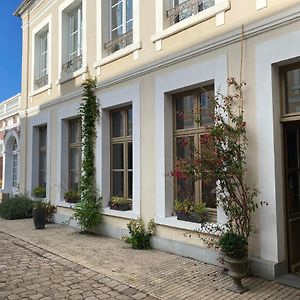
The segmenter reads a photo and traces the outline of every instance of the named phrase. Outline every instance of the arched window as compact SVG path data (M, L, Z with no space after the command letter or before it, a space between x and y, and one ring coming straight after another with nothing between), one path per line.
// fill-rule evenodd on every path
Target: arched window
M12 187L17 188L18 184L18 152L18 145L16 139L13 145L13 156L12 173Z

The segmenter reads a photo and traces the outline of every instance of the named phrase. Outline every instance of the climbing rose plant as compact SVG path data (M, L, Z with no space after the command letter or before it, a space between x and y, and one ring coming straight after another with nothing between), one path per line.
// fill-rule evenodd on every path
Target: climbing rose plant
M180 180L191 180L194 182L201 180L205 183L213 180L217 180L217 188L218 205L224 212L227 217L226 230L245 237L247 241L253 229L251 221L251 216L264 202L257 203L256 199L259 193L255 187L248 186L246 182L246 149L248 142L246 132L246 123L244 118L243 91L244 83L237 83L233 77L228 80L228 88L234 91L232 94L224 95L217 93L216 97L208 101L214 101L215 113L211 116L214 120L213 125L208 128L208 133L201 135L201 141L202 151L194 148L190 156L176 160L175 164L175 168L170 174ZM189 142L183 141L183 146Z

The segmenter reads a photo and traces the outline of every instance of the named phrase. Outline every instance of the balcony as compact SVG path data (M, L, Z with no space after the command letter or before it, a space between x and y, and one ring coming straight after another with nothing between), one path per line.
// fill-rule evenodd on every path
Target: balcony
M115 38L110 41L105 43L104 48L107 50L108 54L111 54L133 43L133 31L128 31L126 33Z
M62 69L63 73L67 74L71 74L76 71L80 69L82 66L82 55L80 55L78 56L64 64L63 63Z
M48 84L48 74L36 80L35 82L37 89L41 88L46 85Z
M167 19L169 20L170 24L171 25L175 25L174 24L179 22L206 9L215 5L215 0L188 0L184 2L175 6L175 7L171 9L166 12Z

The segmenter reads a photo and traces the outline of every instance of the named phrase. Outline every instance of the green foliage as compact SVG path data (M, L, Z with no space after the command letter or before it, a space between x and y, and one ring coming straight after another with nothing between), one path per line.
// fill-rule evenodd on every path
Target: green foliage
M206 211L206 209L205 204L196 202L189 200L185 200L181 201L176 199L174 208L176 212L182 212L187 214L198 213L198 214L205 213Z
M129 230L130 237L123 237L123 240L128 243L130 243L133 249L149 249L151 248L150 243L150 239L153 234L154 234L155 228L155 224L153 219L150 220L147 227L147 231L145 228L145 225L143 220L139 218L140 219L134 220L130 220L130 222L126 225Z
M56 211L57 211L57 208L54 204L53 206L49 200L46 204L45 209L46 207L46 215L48 220L52 220L51 219Z
M69 191L65 193L64 194L64 198L66 202L71 203L75 203L79 202L80 198L80 194L76 191Z
M95 172L95 153L94 153L96 138L96 123L100 115L99 110L99 105L94 90L96 86L96 79L88 78L83 84L83 99L80 106L80 112L82 120L82 142L83 148L82 171L80 190L80 202L74 207L74 217L78 222L82 231L87 231L91 230L100 223L102 218L101 211L101 198L99 198L97 194Z
M41 198L45 198L46 196L46 189L44 187L38 186L34 188L33 193L34 197Z
M229 78L228 83L229 89L233 89L233 93L226 95L218 94L212 101L215 108L214 122L210 129L209 133L201 135L202 152L194 149L190 157L177 160L175 169L171 174L179 179L196 181L201 180L208 182L212 180L218 180L217 190L218 200L218 206L222 208L227 218L226 229L232 232L242 236L247 240L254 229L251 222L251 215L262 205L267 204L264 202L257 202L256 199L259 193L255 187L249 187L246 182L246 150L247 144L246 127L246 123L244 119L243 92L244 83L237 83L234 78Z
M40 208L46 208L47 204L47 202L46 202L41 199L37 200L36 200L33 202L34 208L42 209Z
M0 204L0 215L2 218L11 220L16 219L21 219L30 218L32 217L32 213L33 207L34 207L33 202L30 198L25 195L16 195L12 197L2 201Z
M248 254L248 245L247 240L244 236L236 234L237 233L231 232L227 232L223 234L222 234L218 242L218 244L220 248L221 253L229 257L239 259L247 256Z
M109 204L113 205L117 205L128 204L132 202L128 199L123 197L111 197L110 203Z

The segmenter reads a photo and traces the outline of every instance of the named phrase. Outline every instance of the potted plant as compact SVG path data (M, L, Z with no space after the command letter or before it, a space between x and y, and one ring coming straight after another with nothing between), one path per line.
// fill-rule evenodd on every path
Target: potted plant
M53 218L55 211L56 213L57 208L54 204L53 206L49 200L46 204L46 222L49 223L53 223Z
M200 140L203 151L193 149L190 157L177 160L175 170L170 174L183 181L183 179L195 181L217 181L216 188L216 192L218 196L218 207L222 209L227 219L226 223L221 229L221 233L220 244L221 254L228 253L225 246L230 244L235 251L233 259L239 259L243 265L248 255L248 243L250 236L254 229L251 221L253 213L261 206L268 204L262 201L256 201L259 193L257 189L248 185L246 178L246 149L247 145L246 126L244 115L244 109L243 88L246 84L242 82L237 83L233 77L228 80L228 89L233 89L233 93L227 95L217 94L216 97L210 100L215 108L214 112L212 125L208 129L208 133L201 135ZM232 260L229 255L225 255L225 260L229 269L229 274L233 279L236 285L235 271L231 270L231 264ZM240 292L246 291L239 286L236 290L233 286L231 289ZM211 245L211 239L208 239L206 244ZM233 268L235 268L236 262L232 262ZM241 272L245 277L247 272ZM205 229L209 231L209 227Z
M248 259L248 244L247 239L243 236L229 231L222 234L219 239L218 243L225 265L228 270L228 274L233 280L233 284L227 289L239 293L243 293L249 289L242 285L241 280L246 277L247 273Z
M69 203L78 203L80 199L80 194L76 191L69 191L64 194L64 200Z
M206 209L204 204L200 203L195 203L195 202L188 199L186 199L182 201L178 200L175 201L174 209L178 220L180 220L199 223L204 222L206 218Z
M38 200L34 201L33 215L33 219L34 223L36 229L43 229L45 228L46 218L46 213L47 215L46 208L46 203L42 200Z
M46 198L46 190L45 188L41 186L38 186L34 188L33 193L34 197L39 198Z
M115 196L110 198L112 199L109 202L110 209L122 211L126 211L131 209L130 208L131 200L126 198L121 197L117 197Z

